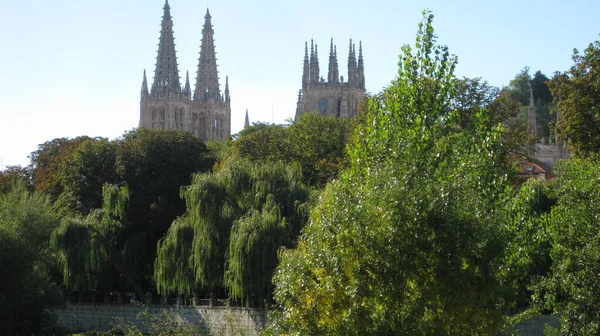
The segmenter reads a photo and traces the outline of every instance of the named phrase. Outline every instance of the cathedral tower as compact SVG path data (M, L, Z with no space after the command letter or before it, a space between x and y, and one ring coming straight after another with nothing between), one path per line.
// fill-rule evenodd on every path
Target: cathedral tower
M170 7L167 0L163 8L163 14L153 83L149 91L145 69L144 71L141 94L139 127L188 131L198 138L205 140L212 139L225 140L231 135L231 114L228 77L226 79L225 90L223 96L220 91L214 40L214 32L209 11L206 12L196 79L196 86L192 94L189 77L186 71L185 87L181 86L176 54L172 18L170 14Z
M364 63L362 51L362 43L359 43L359 53L357 61L355 45L350 39L348 61L348 74L347 81L344 81L344 77L339 75L337 48L331 38L329 53L329 63L327 81L319 75L318 47L311 39L310 58L308 51L308 43L305 42L305 49L302 80L302 88L299 92L296 113L296 118L302 114L310 112L316 112L327 115L346 117L351 117L357 114L359 105L365 94Z

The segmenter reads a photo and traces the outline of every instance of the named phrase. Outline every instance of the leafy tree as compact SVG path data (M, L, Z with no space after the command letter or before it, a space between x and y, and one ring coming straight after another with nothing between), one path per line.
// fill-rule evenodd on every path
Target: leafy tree
M21 182L12 184L10 190L0 195L0 334L7 335L25 335L40 334L48 331L52 326L52 317L48 309L58 306L63 301L58 288L53 282L51 277L54 261L49 250L49 238L52 231L59 223L59 219L46 196L28 191L25 184Z
M64 218L60 226L52 235L51 243L53 248L59 256L59 262L63 272L64 283L68 290L78 292L81 299L88 290L102 291L106 296L116 282L120 282L118 289L123 290L129 286L136 285L135 280L139 282L134 273L136 266L132 259L138 257L142 247L141 242L134 244L130 241L123 242L123 232L128 224L124 219L129 196L127 187L120 187L106 184L103 188L103 207L92 211L86 217ZM143 295L140 290L137 295Z
M83 136L72 139L64 138L57 138L39 145L37 150L31 153L30 158L30 164L29 168L33 176L33 183L36 191L49 195L52 202L55 202L64 189L63 183L65 179L62 173L65 159L75 151L81 143L93 139L86 136Z
M503 156L500 125L489 126L489 111L480 110L470 131L456 131L456 112L450 109L456 81L453 75L456 59L446 48L437 45L432 25L433 15L424 11L424 19L419 25L415 50L405 44L400 55L398 77L384 93L370 101L367 122L355 131L359 134L350 150L350 167L337 182L329 184L310 218L296 249L283 251L274 280L276 286L275 297L283 311L265 333L328 335L399 334L494 334L502 322L501 286L497 272L502 261L505 244L503 226L498 224L496 207L505 188L508 169Z
M556 74L548 84L553 96L557 98L557 106L560 116L556 124L556 129L559 139L572 147L576 156L584 157L593 156L600 152L600 50L600 41L596 41L588 46L581 55L575 48L573 56L574 65L566 72Z
M158 256L155 263L155 278L159 292L163 294L174 292L181 294L197 293L205 287L214 299L218 288L227 287L232 297L242 299L248 305L259 305L270 296L270 281L277 259L277 251L280 246L289 246L300 231L305 219L302 205L308 197L308 192L301 182L301 173L297 167L289 167L281 163L253 163L244 160L232 159L225 164L221 170L215 172L195 175L192 184L182 190L182 197L186 200L187 208L185 215L174 222L167 234L158 244Z
M261 161L278 162L276 161L296 162L301 165L306 184L323 187L326 182L336 177L338 172L346 165L346 146L350 133L350 127L351 121L346 118L339 118L331 116L325 116L314 113L309 113L302 116L294 123L287 127L277 125L257 124L251 129L246 129L244 133L234 141L232 145L237 155L256 162Z
M315 113L307 113L299 117L294 124L291 125L288 130L287 146L294 161L302 164L303 174L310 185L324 186L329 181L337 177L337 173L346 166L346 146L350 131L349 125L351 121L347 118L341 118L330 116L326 116Z
M279 125L259 125L257 129L235 140L232 145L235 151L240 157L254 161L268 161L275 162L280 160L285 161L290 159L286 141L287 135L286 129Z
M475 117L477 112L482 108L486 108L499 96L499 89L490 85L487 81L485 81L480 78L469 78L465 77L457 81L456 86L456 92L452 107L457 110L458 114L457 122L461 128L465 129L470 127L470 124Z
M2 171L0 171L0 194L8 192L12 189L12 185L15 180L19 181L25 184L30 191L34 190L33 189L31 173L26 167L16 166L8 166Z
M118 178L116 177L115 166L116 144L104 138L96 138L83 141L68 155L64 157L60 170L62 190L57 199L56 205L63 215L74 213L85 215L89 213L92 209L96 209L102 207L102 188L105 183L117 183Z
M129 190L129 204L125 217L131 224L123 233L124 241L131 239L143 246L138 258L128 266L140 269L140 288L152 286L150 282L153 272L152 268L156 257L156 244L167 232L172 222L185 212L185 203L180 197L180 188L191 183L193 173L209 171L215 162L204 143L185 132L139 129L127 133L117 142L115 169L120 181L127 183Z
M556 200L556 206L539 220L544 224L542 233L550 243L550 256L552 260L551 272L534 285L534 308L538 310L547 310L560 317L561 323L561 335L591 335L600 333L600 304L598 300L600 264L600 224L599 220L600 190L598 183L600 176L600 162L596 160L572 160L559 163L555 168L556 177L549 186L549 195Z

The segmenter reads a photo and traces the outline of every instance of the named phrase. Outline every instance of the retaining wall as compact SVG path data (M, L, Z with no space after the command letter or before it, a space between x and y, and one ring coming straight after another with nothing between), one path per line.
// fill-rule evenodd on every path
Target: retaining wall
M142 312L146 310L153 314L170 313L180 319L199 326L202 333L206 335L229 335L252 336L257 335L264 326L267 314L262 310L250 309L233 307L155 306L144 307L135 305L120 305L104 304L100 305L88 304L68 304L63 308L54 311L59 326L69 332L75 333L93 330L104 331L108 330L116 323L134 323L144 331Z

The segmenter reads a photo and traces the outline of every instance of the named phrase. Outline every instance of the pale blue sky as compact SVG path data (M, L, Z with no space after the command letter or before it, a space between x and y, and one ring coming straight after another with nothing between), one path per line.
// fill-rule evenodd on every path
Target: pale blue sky
M599 0L497 1L469 0L383 1L325 0L283 1L212 1L170 0L181 79L188 69L194 83L204 14L208 5L212 13L222 90L225 75L229 76L232 101L232 128L235 133L242 128L245 109L249 109L251 121L281 122L294 115L298 90L301 82L304 41L314 38L320 48L320 68L326 72L329 39L333 37L338 47L340 74L345 76L349 37L363 42L367 91L376 93L393 79L397 70L397 56L403 43L414 43L414 36L423 8L430 8L436 16L434 24L440 43L445 44L459 57L458 76L481 77L496 86L505 85L525 66L541 70L549 76L556 70L565 71L571 64L572 48L582 49L598 38L600 5ZM0 169L8 165L29 163L27 157L39 144L54 138L84 135L114 138L137 126L139 115L139 93L144 68L152 80L164 0L61 0L0 0Z

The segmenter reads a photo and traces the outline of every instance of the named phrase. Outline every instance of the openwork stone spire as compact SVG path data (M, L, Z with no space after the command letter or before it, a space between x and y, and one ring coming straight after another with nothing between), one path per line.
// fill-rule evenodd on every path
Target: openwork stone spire
M148 87L146 72L145 68L144 70L143 73L143 80L141 90L141 94L143 98L149 94Z
M533 138L537 140L537 130L536 113L536 109L535 104L532 87L530 83L529 85L530 93L530 101L528 114L529 128L530 133Z
M338 83L339 81L339 74L337 57L337 53L335 49L335 47L333 43L333 38L331 39L330 48L329 63L328 82L331 83Z
M249 120L248 109L246 109L245 120L244 124L244 128L246 128L250 126Z
M364 63L362 49L362 43L363 42L359 41L359 51L358 62L357 71L358 83L357 83L360 88L365 89L365 84L364 67Z
M309 62L308 49L307 42L305 42L305 51L303 67L302 84L302 90L306 90L307 87L309 82L310 77L309 66Z
M189 78L189 71L186 71L186 77L185 86L183 90L183 94L189 97L191 94L191 90Z
M202 32L203 36L202 39L196 83L194 98L195 101L212 99L216 102L221 100L217 67L216 56L214 41L214 32L211 21L211 16L208 9L207 9L204 26Z
M165 95L169 93L181 93L181 87L176 54L173 30L173 23L168 2L166 0L164 7L164 13L162 19L160 36L159 41L154 79L152 90L152 95Z

